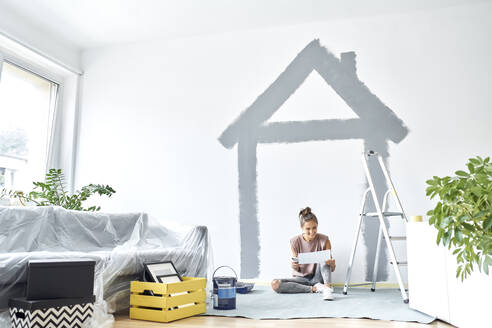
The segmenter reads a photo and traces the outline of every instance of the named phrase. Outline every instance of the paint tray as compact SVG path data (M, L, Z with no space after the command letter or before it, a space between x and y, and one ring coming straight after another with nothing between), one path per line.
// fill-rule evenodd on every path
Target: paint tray
M248 293L249 292L253 289L255 284L254 283L238 282L237 281L236 288L237 293L244 294Z

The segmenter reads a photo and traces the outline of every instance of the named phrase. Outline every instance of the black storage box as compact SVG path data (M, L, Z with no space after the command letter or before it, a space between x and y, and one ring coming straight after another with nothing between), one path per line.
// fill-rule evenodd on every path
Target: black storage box
M28 300L25 298L16 298L9 300L9 309L12 328L80 328L93 316L95 296L93 294L91 297L75 298L40 300Z
M41 300L63 298L80 298L93 296L95 260L78 260L74 261L66 260L51 260L32 260L28 262L27 285L26 296L27 300Z

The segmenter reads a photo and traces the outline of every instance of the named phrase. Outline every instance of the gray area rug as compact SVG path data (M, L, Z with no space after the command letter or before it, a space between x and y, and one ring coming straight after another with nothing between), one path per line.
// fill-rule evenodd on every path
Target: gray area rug
M342 294L342 288L335 288L335 301L323 301L322 294L277 294L268 287L264 286L256 286L249 294L237 294L236 310L213 310L213 304L208 304L206 315L218 316L243 317L254 319L283 319L306 318L338 317L357 318L366 318L383 320L406 321L413 321L423 323L431 323L435 318L409 308L408 304L403 303L399 289L378 289L374 292L363 288L350 288L347 296Z

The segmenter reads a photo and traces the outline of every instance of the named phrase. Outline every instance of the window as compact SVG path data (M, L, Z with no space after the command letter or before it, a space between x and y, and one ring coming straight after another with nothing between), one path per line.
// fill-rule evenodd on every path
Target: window
M27 70L5 61L0 66L1 71L0 78L0 189L4 188L25 191L32 189L32 181L43 181L46 169L54 115L59 87L59 85Z

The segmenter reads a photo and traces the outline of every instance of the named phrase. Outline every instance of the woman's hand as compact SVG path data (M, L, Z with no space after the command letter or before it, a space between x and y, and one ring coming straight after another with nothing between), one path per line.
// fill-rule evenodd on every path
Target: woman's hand
M300 267L299 263L292 261L291 264L292 268L296 271L300 271Z
M331 260L327 260L325 263L331 267L331 270L332 272L335 271L336 266L335 261L334 259L329 259Z

